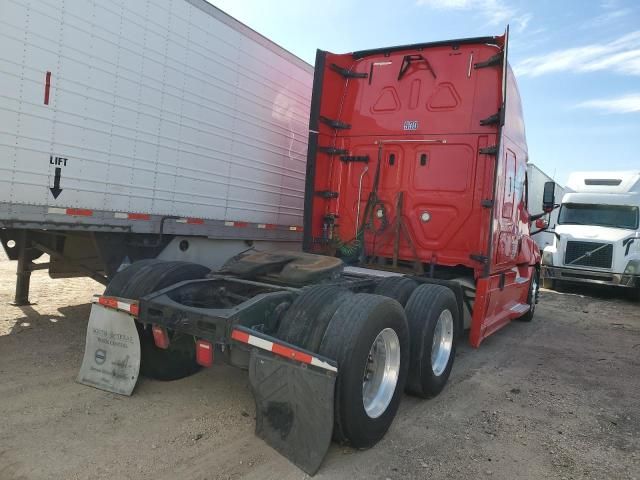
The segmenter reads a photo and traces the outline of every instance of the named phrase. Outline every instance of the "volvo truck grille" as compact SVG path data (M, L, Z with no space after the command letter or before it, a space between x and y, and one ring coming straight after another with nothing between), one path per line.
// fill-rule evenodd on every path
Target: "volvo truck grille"
M612 262L613 248L612 244L590 242L568 241L565 254L565 265L583 266L601 268L611 268Z

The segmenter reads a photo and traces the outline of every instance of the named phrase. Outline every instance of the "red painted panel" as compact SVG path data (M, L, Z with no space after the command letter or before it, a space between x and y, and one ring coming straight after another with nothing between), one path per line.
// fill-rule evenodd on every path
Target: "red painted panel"
M307 197L306 227L311 241L305 246L315 252L332 254L341 248L363 246L365 257L393 258L398 218L403 227L399 243L398 259L472 269L477 286L471 336L474 345L523 312L532 271L540 257L529 235L529 217L524 200L524 174L528 157L520 98L512 72L503 60L478 68L474 66L505 52L506 36L474 43L464 42L389 49L358 55L320 54L316 75L323 80L322 88L314 90L314 102L319 102L319 111L312 111L311 130L318 129L318 147L335 149L331 152L310 149L313 194ZM334 64L355 75L346 76L330 67ZM504 112L504 124L489 119L500 118ZM355 161L368 157L368 162Z

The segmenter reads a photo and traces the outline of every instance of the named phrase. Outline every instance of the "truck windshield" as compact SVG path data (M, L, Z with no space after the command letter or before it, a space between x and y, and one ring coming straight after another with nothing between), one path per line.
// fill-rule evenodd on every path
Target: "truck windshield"
M561 206L558 219L559 224L593 225L629 229L638 229L638 207L632 206L605 205L591 204L574 204L568 203Z

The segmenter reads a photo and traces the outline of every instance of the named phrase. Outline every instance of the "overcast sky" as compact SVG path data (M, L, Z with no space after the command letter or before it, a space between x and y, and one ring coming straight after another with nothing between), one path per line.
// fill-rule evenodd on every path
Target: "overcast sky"
M530 160L561 183L565 182L569 173L576 170L640 169L640 3L635 0L452 0L323 0L319 1L285 0L210 0L215 5L310 63L314 61L316 48L340 53L369 48L454 38L502 34L508 22L511 27L509 57L518 78L525 114Z

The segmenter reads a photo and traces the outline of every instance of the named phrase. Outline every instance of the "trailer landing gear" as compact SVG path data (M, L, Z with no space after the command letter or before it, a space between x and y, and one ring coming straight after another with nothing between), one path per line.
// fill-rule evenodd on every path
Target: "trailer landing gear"
M18 249L17 269L16 276L17 276L14 302L10 303L15 306L27 306L32 304L29 300L30 279L32 270L37 269L36 265L32 263L31 256L31 252L32 248L31 243L28 238L28 232L24 230L19 232L19 237L14 248Z

